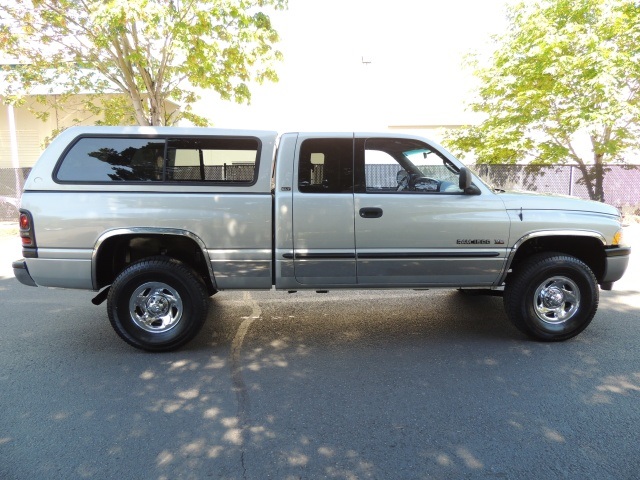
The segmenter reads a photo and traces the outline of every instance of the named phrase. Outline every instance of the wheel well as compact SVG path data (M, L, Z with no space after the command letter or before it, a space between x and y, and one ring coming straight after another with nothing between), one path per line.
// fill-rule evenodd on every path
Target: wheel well
M206 284L208 290L212 295L216 291L210 274L206 259L200 247L193 239L179 235L129 234L123 234L106 239L101 245L96 255L96 282L99 289L111 284L122 270L130 264L147 257L162 255L176 259L193 268Z
M522 261L537 253L546 252L555 252L562 253L576 257L587 265L592 271L599 281L603 278L605 270L605 254L602 243L597 239L592 237L574 236L549 236L547 237L538 237L528 240L519 247L510 265L510 269L515 270Z

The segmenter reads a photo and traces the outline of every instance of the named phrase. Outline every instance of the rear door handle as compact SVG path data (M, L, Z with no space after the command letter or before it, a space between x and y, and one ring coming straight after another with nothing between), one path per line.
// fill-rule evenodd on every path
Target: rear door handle
M359 215L363 218L378 218L382 217L384 211L380 208L374 207L364 207L366 208L361 208L359 211Z

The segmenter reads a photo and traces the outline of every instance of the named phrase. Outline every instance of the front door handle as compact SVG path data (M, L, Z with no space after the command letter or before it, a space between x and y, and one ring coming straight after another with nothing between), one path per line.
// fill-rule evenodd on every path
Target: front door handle
M359 211L359 215L363 218L378 218L382 217L384 211L380 208L374 207L364 207L366 208L361 208Z

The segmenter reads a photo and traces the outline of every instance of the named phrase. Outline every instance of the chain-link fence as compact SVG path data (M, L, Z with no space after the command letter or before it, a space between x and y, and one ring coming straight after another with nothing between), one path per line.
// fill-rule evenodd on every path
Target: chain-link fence
M254 180L255 164L224 164L222 165L212 165L200 167L182 167L182 166L167 168L167 178L174 181L207 181L230 182L250 182Z
M477 165L476 170L483 179L497 188L512 190L523 190L570 195L587 199L589 198L588 191L580 171L577 167L571 166L492 165ZM626 215L640 215L640 165L612 165L605 168L604 187L605 201L619 208ZM15 169L11 168L0 168L0 221L12 221L17 219L17 209L21 192L30 168ZM239 168L236 170L231 169L226 172L226 179L232 178L236 181L248 179L249 169ZM398 166L392 166L387 175L395 178Z
M0 221L17 221L18 217L18 209L20 196L26 179L32 168L21 168L17 169L11 168L0 168Z

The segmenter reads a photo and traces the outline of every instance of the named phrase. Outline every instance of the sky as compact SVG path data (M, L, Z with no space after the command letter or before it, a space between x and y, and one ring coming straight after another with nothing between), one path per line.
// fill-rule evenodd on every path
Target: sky
M289 0L289 10L270 14L281 40L278 46L285 59L276 66L280 82L252 86L252 100L249 106L218 100L215 94L204 94L195 111L210 119L216 128L250 128L283 131L319 130L324 131L386 131L389 126L406 125L458 124L472 122L475 117L464 109L474 83L471 68L463 65L464 56L472 52L490 52L492 35L502 33L506 27L506 6L516 0L397 0L381 2L368 0Z

